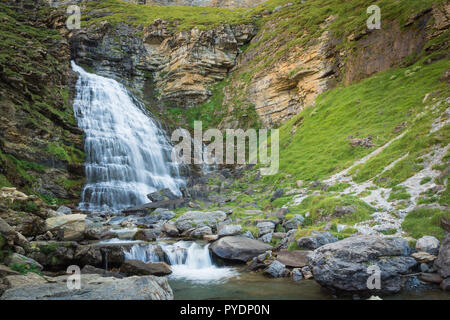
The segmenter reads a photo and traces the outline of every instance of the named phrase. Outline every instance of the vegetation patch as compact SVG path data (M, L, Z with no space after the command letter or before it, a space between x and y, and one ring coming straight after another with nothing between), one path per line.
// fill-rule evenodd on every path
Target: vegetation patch
M434 236L439 239L442 239L444 235L444 230L440 227L440 223L441 219L444 214L448 215L448 213L438 209L419 209L410 212L405 218L402 224L402 228L408 233L408 235L416 239L418 239L426 235Z

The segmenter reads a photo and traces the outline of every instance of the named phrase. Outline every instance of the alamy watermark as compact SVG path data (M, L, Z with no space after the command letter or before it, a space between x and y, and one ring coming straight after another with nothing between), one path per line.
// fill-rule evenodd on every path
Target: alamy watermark
M279 168L279 129L270 129L270 138L268 138L268 129L249 129L245 131L241 129L225 129L225 141L223 131L216 129L209 129L203 132L201 121L194 121L194 137L185 129L176 129L171 136L172 142L176 143L172 151L172 161L177 163L192 164L223 164L231 165L236 164L260 164L267 167L261 167L260 171L261 175L272 175L277 173ZM210 143L203 148L205 142ZM269 147L270 142L270 156L268 155Z
M366 284L368 289L371 290L380 290L381 288L381 271L378 265L370 265L367 269L367 273L370 274L370 275L367 280Z
M377 29L381 29L381 10L379 6L376 5L372 5L367 8L367 14L370 14L370 17L367 19L366 24L368 29L371 30Z
M66 13L68 16L66 20L66 26L68 30L74 30L81 29L81 10L79 6L77 5L69 5L66 10ZM60 6L61 5L60 1L54 0L49 0L49 5L52 7L56 8Z

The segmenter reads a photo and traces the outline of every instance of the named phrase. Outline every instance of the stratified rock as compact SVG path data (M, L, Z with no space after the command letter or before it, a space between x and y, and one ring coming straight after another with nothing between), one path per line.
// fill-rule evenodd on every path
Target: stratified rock
M387 293L394 293L400 291L402 284L400 275L407 274L417 263L414 258L408 256L410 252L410 248L406 239L398 238L383 238L375 236L353 236L346 239L325 245L317 249L309 255L309 265L313 267L313 272L315 280L321 285L327 288L340 292L366 292L370 291L368 287L368 278L374 273L368 269L371 266L377 266L381 272L381 288L379 291Z
M437 269L439 273L443 278L447 278L450 277L450 233L447 233L442 241L438 256L434 263L435 268Z
M84 233L86 229L86 215L82 214L71 214L57 217L49 218L45 221L47 231L58 231L62 232L62 240L79 240L83 239Z
M219 229L218 234L219 237L227 236L231 236L238 235L242 232L242 226L240 225L226 225Z
M81 286L82 290L70 290L67 285L67 276L57 277L50 283L37 284L18 287L6 290L0 298L0 300L173 300L173 293L165 277L146 276L138 277L136 276L120 279L109 277L102 277L98 275L85 275L81 277Z
M163 262L154 263L150 262L149 263L145 263L139 260L126 260L120 268L120 271L128 275L148 275L163 276L168 275L172 273L170 266Z
M309 236L302 237L297 240L297 244L300 249L314 250L326 244L336 242L338 239L328 232L322 232L313 230Z
M210 245L210 250L223 259L227 259L240 261L245 262L254 257L273 248L272 247L260 241L251 239L246 237L234 236L230 236L221 238Z
M419 277L419 279L426 282L440 284L443 280L443 278L437 273L422 273Z
M179 217L176 221L176 227L182 232L190 229L195 228L207 226L213 229L217 229L217 224L225 220L227 216L223 211L204 212L196 211L189 211Z
M275 259L281 262L281 263L289 267L303 267L307 265L308 261L307 256L313 251L301 250L280 250L277 255L277 259Z
M419 251L427 252L432 255L437 255L439 251L439 249L440 243L438 239L432 236L425 236L417 240L416 245L416 250Z

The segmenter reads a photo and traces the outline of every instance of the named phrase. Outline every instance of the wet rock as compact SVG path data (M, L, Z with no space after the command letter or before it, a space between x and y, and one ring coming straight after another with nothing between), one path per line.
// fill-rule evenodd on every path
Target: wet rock
M447 278L441 282L440 287L443 291L445 291L450 292L450 278Z
M263 271L264 275L274 278L284 277L289 275L289 270L280 262L276 260L275 260Z
M120 268L120 271L128 275L148 275L163 276L168 275L172 273L170 266L163 262L151 263L153 262L145 263L139 260L126 260Z
M124 275L118 272L111 272L104 269L99 268L89 265L85 265L81 270L81 274L96 274L100 275L104 277L111 277L120 278L124 278Z
M437 273L422 273L419 277L420 280L431 283L435 283L440 284L443 280L443 278Z
M218 223L223 221L227 218L226 214L222 211L205 212L195 211L189 211L184 214L177 219L175 223L176 226L181 232L194 228L207 226L213 229L217 228Z
M84 275L81 279L81 283L82 291L76 290L70 290L67 285L67 276L55 278L52 282L18 287L6 290L0 298L0 300L173 300L173 293L168 283L167 279L163 277L147 276L138 277L136 276L120 279L109 277L102 277L99 275Z
M338 239L328 232L323 232L315 231L316 230L312 231L310 236L302 237L297 240L297 244L300 249L314 250L326 244L336 242Z
M147 197L150 201L154 202L166 200L174 200L180 198L180 196L178 196L171 191L170 189L166 188L167 189L162 189L152 193L148 194Z
M228 236L219 239L210 245L210 250L215 254L220 257L224 259L235 260L245 262L254 257L271 249L272 247L260 241L251 239L246 237L236 236Z
M148 229L140 229L142 230L138 230L134 236L133 240L152 241L156 240L159 234L160 233L156 233L154 230Z
M238 235L242 232L242 226L240 225L225 225L219 229L218 234L219 237L227 236L231 236Z
M439 249L440 243L438 239L432 236L425 236L417 240L416 245L416 250L419 251L423 251L428 253L432 255L437 255L439 251Z
M291 273L292 280L296 282L303 280L304 278L300 268L294 268Z
M69 214L71 215L66 215L52 218L48 218L45 222L47 231L52 231L60 232L62 239L60 240L79 240L83 239L84 233L86 229L86 215L82 214Z
M409 257L410 249L407 240L400 238L383 238L375 236L354 236L336 242L327 244L317 249L308 256L309 264L313 269L314 278L321 285L336 292L354 292L367 293L369 290L367 284L367 280L372 274L367 267L374 265L380 269L381 273L381 287L380 291L384 293L394 293L399 291L402 287L401 275L409 273L411 269L417 265L416 259Z
M301 271L304 278L306 280L313 278L313 274L310 267L308 266L304 266L306 267L301 268Z
M301 250L280 250L277 255L277 256L276 260L289 267L295 267L297 268L307 266L308 262L307 256L313 251Z
M450 233L447 233L442 241L438 256L434 263L435 268L437 269L439 273L443 278L447 278L450 277Z
M295 213L294 217L284 223L283 226L286 230L286 231L295 230L300 226L301 226L304 220L304 218L302 215L296 214Z

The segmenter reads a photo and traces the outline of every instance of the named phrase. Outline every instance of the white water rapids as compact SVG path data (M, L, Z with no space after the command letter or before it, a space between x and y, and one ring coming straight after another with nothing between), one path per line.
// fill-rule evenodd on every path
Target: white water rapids
M97 211L105 211L110 210L115 212L131 206L141 205L149 202L146 195L159 189L168 188L176 194L180 194L179 187L183 184L183 180L179 178L178 166L170 161L171 147L167 138L156 122L152 120L144 106L130 95L124 86L112 79L89 73L72 62L72 68L79 76L76 86L76 94L73 107L78 126L85 132L86 176L87 181L83 191L80 206L82 210Z
M172 273L169 277L176 279L182 279L197 282L201 282L222 281L229 278L237 276L238 272L234 269L230 267L218 267L213 264L209 250L209 244L202 247L198 243L186 241L180 241L173 244L164 244L166 243L144 245L136 244L127 252L125 252L125 259L130 260L139 260L146 263L151 262L166 262L171 265ZM163 256L158 250L163 252Z

